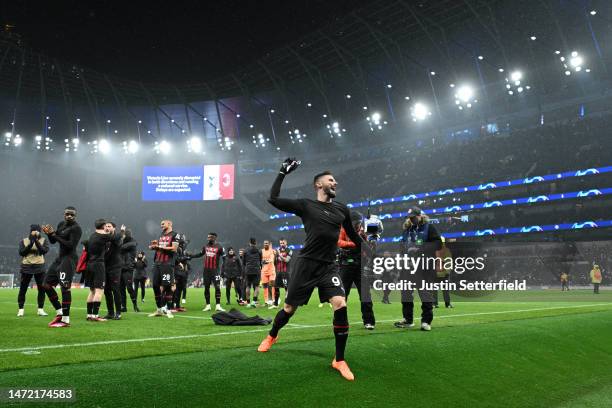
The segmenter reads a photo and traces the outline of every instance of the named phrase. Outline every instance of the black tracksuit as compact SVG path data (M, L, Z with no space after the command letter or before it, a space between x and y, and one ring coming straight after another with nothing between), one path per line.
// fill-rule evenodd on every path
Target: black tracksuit
M124 238L123 234L116 233L107 247L107 251L105 257L106 279L104 291L108 314L110 316L114 316L115 313L120 314L121 310L121 303L120 284L122 264L120 249Z
M242 267L242 263L238 256L234 255L227 255L223 263L221 271L221 275L226 281L226 295L228 305L230 302L231 287L233 282L234 285L236 296L238 300L242 299L242 285L241 278L243 269Z
M120 283L120 290L122 311L126 311L126 305L127 301L126 290L129 293L134 309L137 309L136 296L133 285L133 274L135 265L135 261L137 249L137 242L131 237L126 236L120 248L120 252L122 260L122 269Z
M144 300L145 294L145 283L147 278L146 273L147 264L147 260L143 258L137 258L134 265L134 273L133 278L135 293L135 297L137 298L139 286L141 290L141 299Z

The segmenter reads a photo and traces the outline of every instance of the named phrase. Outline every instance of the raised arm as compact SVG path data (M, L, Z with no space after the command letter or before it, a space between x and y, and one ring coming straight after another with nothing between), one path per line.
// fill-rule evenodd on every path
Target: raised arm
M276 208L282 211L292 213L298 215L302 215L303 205L301 200L283 198L279 198L281 186L285 176L294 170L299 166L300 162L294 159L288 158L282 164L278 174L274 182L270 191L270 195L268 202Z

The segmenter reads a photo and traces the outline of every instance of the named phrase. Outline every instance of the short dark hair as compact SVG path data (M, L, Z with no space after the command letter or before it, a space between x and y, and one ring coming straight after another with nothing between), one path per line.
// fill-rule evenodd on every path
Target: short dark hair
M64 209L67 210L77 211L75 210L77 209L73 206L68 206Z
M116 224L114 222L110 221L109 223L115 228L116 228Z
M207 234L215 237L219 236L216 234L218 233L213 232L210 232Z
M313 185L316 184L316 183L321 177L329 175L333 175L330 170L325 170L327 171L324 171L315 175L313 179Z
M252 237L249 239L249 243L252 245L256 245L256 239Z
M94 224L95 225L95 229L102 229L107 222L105 219L97 219Z

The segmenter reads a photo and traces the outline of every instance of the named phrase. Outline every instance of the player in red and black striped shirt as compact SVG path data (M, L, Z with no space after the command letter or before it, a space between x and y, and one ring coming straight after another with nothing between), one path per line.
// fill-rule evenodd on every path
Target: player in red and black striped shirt
M289 263L293 255L293 251L287 247L287 243L286 239L282 238L279 241L279 248L275 252L275 261L276 275L275 284L276 290L275 292L274 305L268 309L277 308L279 304L280 294L280 289L285 288L285 293L286 295L289 281Z
M160 238L151 242L148 249L155 250L154 261L152 272L152 284L157 305L157 311L148 316L163 316L164 314L169 318L173 317L171 310L175 282L174 277L175 258L178 248L178 244L177 233L172 230L173 226L172 221L164 219L161 223L162 234Z
M210 300L210 285L214 283L215 291L216 311L224 311L220 304L221 295L220 284L220 268L224 253L223 249L220 245L216 243L217 235L215 232L210 232L207 237L208 241L199 254L190 255L190 258L198 258L204 256L203 265L203 270L204 290L206 305L203 311L211 311Z

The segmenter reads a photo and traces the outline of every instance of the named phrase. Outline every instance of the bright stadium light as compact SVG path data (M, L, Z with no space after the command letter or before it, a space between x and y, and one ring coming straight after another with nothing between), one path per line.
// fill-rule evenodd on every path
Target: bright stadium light
M505 88L509 96L510 95L521 94L525 91L532 88L524 83L524 73L520 70L513 70L509 76L505 78Z
M101 139L97 144L97 148L101 154L107 154L110 152L111 148L111 146L109 142L105 139Z
M590 68L586 68L584 65L585 61L584 57L577 51L573 51L568 54L569 55L558 57L563 66L565 76L570 76L574 72L579 72L584 71L588 73L591 71Z
M384 126L388 124L388 122L382 120L382 115L378 112L374 112L372 115L367 117L366 119L368 122L371 131L380 130L382 130Z
M428 116L431 116L431 113L428 108L425 104L418 102L412 106L411 110L411 114L413 121L418 122L416 121L421 121L425 120Z
M135 140L131 140L128 144L128 153L132 154L136 154L138 152L139 148L139 144Z
M187 141L188 149L189 152L200 153L202 152L202 142L200 138L196 136L193 136L192 138Z
M326 127L331 138L332 137L341 137L342 133L346 131L345 129L341 128L341 127L338 121L334 122L330 125L328 124Z
M522 79L523 75L521 71L517 70L518 71L513 71L510 76L510 79L513 81L519 81Z
M477 103L477 99L475 99L475 90L469 85L465 84L458 87L455 96L455 104L459 110L467 109L472 108L473 104Z
M172 148L171 144L167 141L166 140L162 140L159 145L159 149L160 153L165 155L169 154Z
M15 146L20 146L22 143L22 139L20 135L18 133L13 140L14 147Z

